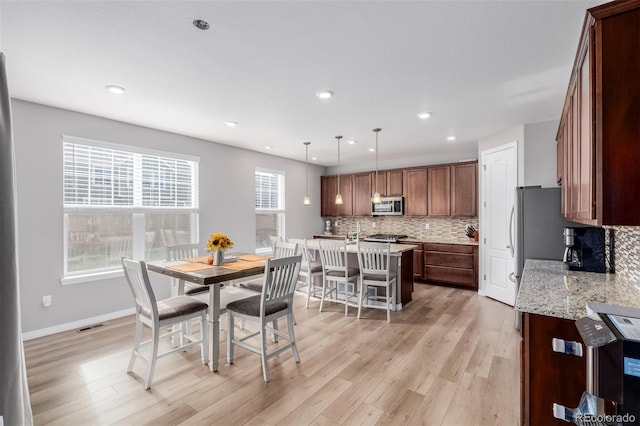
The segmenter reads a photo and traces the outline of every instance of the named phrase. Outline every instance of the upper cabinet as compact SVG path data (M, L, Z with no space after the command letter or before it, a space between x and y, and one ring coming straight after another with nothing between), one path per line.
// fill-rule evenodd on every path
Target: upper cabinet
M417 168L405 169L403 175L403 190L405 198L405 215L414 216L426 216L428 211L427 200L427 168L425 167Z
M470 162L378 171L377 190L383 197L404 196L405 202L405 216L468 216L473 217L477 215L477 161ZM348 216L371 216L371 199L376 191L376 171L341 175L341 194L344 202L341 206L334 204L337 188L337 176L321 176L321 215L325 217Z
M477 213L477 162L467 163L456 164L451 166L451 216L460 216L475 217Z
M557 175L563 191L562 205L563 213L570 220L590 225L640 225L640 199L636 196L640 190L640 79L634 77L640 74L640 50L637 45L640 38L640 0L610 2L588 10L586 16L557 135L558 151Z
M430 167L427 168L427 173L428 189L427 193L428 205L428 212L429 216L451 216L451 167L447 165L444 166Z
M325 217L348 216L353 215L353 196L352 175L340 175L340 193L343 199L343 205L334 204L337 193L338 185L338 180L337 176L321 176L321 216Z
M376 178L374 173L373 178L371 173L367 172L368 173L355 174L352 176L353 184L353 216L371 216L372 183L372 179Z

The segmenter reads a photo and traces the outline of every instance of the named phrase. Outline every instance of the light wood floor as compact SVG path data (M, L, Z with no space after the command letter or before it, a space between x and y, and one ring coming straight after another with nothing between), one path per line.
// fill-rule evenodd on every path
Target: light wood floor
M218 374L201 365L197 348L161 359L158 363L152 389L144 391L142 377L146 371L146 363L138 360L131 375L125 372L133 343L134 321L133 316L107 322L102 326L84 332L70 331L25 342L27 369L35 425L229 425L244 424L259 425L292 424L335 425L385 424L398 425L517 425L519 413L519 335L514 328L514 309L470 291L416 283L412 301L401 311L393 313L390 325L385 320L386 311L368 309L360 320L355 319L356 309L350 308L350 317L344 317L342 305L329 304L323 314L316 311L320 302L312 300L312 309L305 310L303 296L296 296L296 332L302 363L296 364L289 350L269 361L271 382L263 382L259 356L237 347L234 365L226 364L226 341L221 342L221 364Z

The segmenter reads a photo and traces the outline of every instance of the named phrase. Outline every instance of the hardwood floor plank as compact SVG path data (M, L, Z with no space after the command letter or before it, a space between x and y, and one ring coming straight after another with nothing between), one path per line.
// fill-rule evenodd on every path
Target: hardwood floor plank
M296 334L302 363L296 364L289 350L269 360L271 382L263 382L259 356L237 347L233 366L226 363L226 332L221 333L221 364L218 373L212 373L200 361L199 349L195 348L159 360L152 387L148 392L143 389L146 362L137 361L132 374L125 373L133 344L134 324L132 316L105 322L102 326L82 332L70 331L25 342L25 355L35 425L239 425L275 425L279 424L350 425L391 424L424 425L513 425L519 421L519 335L513 327L515 315L512 308L463 289L416 284L412 302L392 315L392 322L387 324L385 310L370 309L357 321L353 307L345 318L342 304L328 304L326 312L318 312L316 300L312 301L310 310L304 308L304 295L296 294Z

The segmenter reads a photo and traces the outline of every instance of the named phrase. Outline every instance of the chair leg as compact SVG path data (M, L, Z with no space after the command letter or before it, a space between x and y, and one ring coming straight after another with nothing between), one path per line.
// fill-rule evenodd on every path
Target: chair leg
M361 311L363 302L363 298L365 297L365 292L366 294L367 289L366 285L363 284L361 287L360 296L359 294L358 301L358 306L357 319L360 319L361 315Z
M387 307L387 322L390 322L391 317L390 316L391 312L392 292L391 285L388 285L386 291L387 291L386 295Z
M127 372L131 372L136 358L136 354L139 349L141 341L142 335L142 323L139 319L136 313L136 324L134 344L129 364L127 368Z
M234 354L234 320L233 315L231 311L227 311L228 320L227 341L227 360L229 364L233 364Z
M311 275L309 275L306 277L307 283L307 296L305 305L305 309L308 309L310 300L311 292Z
M278 330L278 324L277 319L273 321L272 322L272 326L274 330ZM275 333L273 333L272 336L272 341L275 343L279 342L278 341L278 335Z
M321 295L321 299L320 303L319 312L322 312L324 300L325 299L327 284L327 280L323 278L323 282Z
M145 385L145 389L150 389L156 364L157 360L157 356L159 343L159 337L160 331L157 325L154 325L152 328L151 353L150 362L147 379Z
M262 363L263 375L265 382L269 382L268 364L267 355L267 347L266 324L263 322L261 322L260 339L261 337L261 353Z
M292 345L292 349L296 363L300 363L300 357L298 352L296 340L295 339L293 323L293 312L291 311L287 319L289 337Z

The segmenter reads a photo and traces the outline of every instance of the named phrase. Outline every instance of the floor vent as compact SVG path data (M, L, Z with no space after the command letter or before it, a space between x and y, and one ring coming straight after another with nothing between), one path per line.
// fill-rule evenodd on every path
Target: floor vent
M103 324L95 324L93 325L87 326L85 327L79 328L75 331L79 332L83 332L86 331L103 326Z

